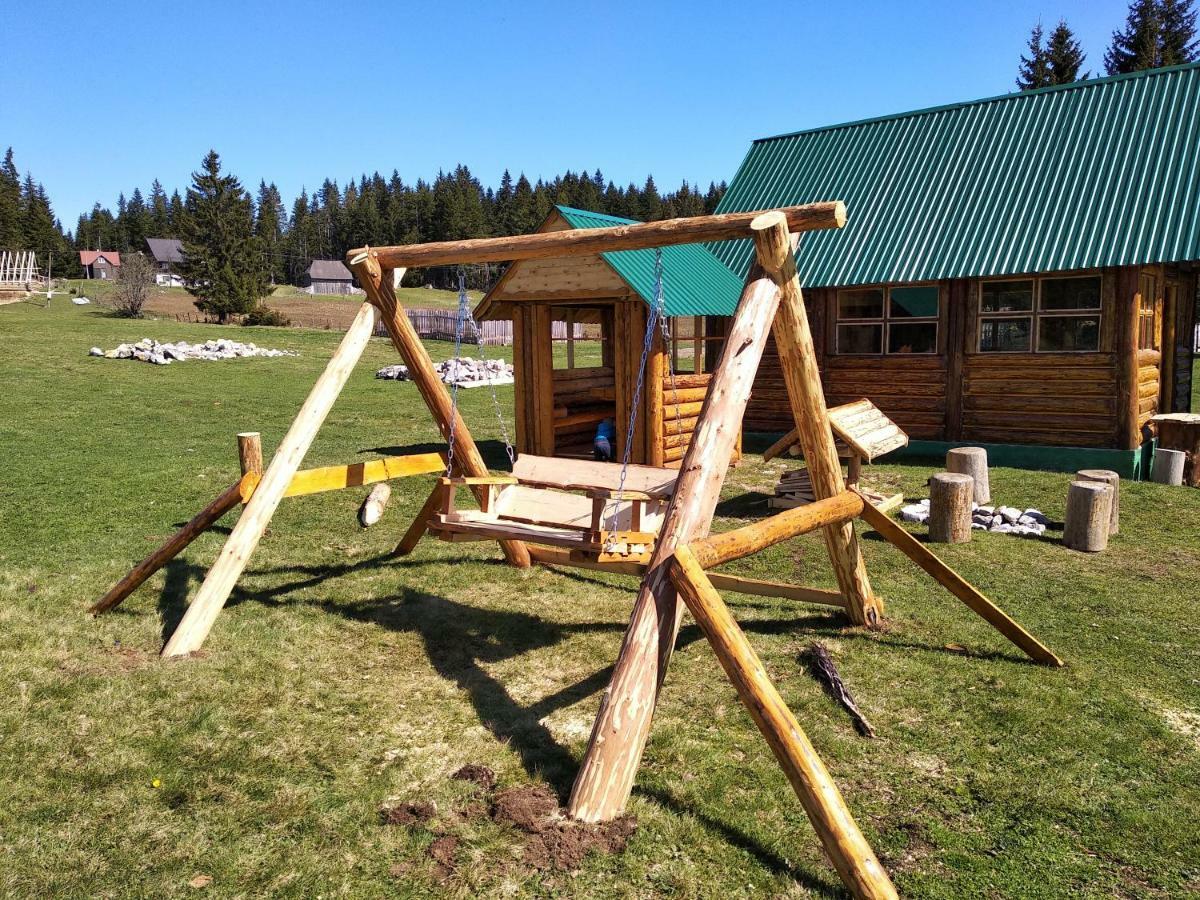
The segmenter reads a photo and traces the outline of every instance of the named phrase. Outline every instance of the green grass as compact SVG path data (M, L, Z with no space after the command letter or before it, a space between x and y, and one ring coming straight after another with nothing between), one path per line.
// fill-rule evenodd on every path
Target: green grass
M194 893L187 882L204 873L218 896L836 896L840 890L791 791L692 622L685 622L631 805L641 825L624 855L589 858L579 873L533 873L520 865L515 834L490 822L461 827L457 873L442 881L425 855L433 833L379 825L375 809L389 797L435 799L443 813L464 797L447 775L468 761L495 767L505 785L541 780L568 789L629 613L631 583L615 576L506 568L492 545L424 542L412 557L392 561L386 554L428 493L430 478L400 481L382 523L362 532L353 520L362 489L286 501L199 657L165 664L155 654L227 534L228 520L109 615L93 621L83 611L135 562L235 477L235 432L260 429L269 455L337 341L336 334L296 329L237 329L237 337L300 352L300 357L154 366L86 357L87 347L146 337L198 339L229 333L213 326L117 321L88 308L18 304L0 308L0 460L0 893L15 896L171 896ZM1102 556L1075 555L1054 542L987 535L938 552L1070 662L1061 672L1035 666L868 531L862 539L875 586L888 602L888 629L868 635L823 611L788 602L732 595L727 599L906 897L1158 897L1200 893L1200 632L1193 609L1200 576L1200 491L1123 483L1122 530ZM374 340L308 457L313 466L434 445L437 436L411 385L373 380L373 368L394 360L386 342ZM862 740L796 660L813 638L825 639L879 739ZM798 540L731 567L743 573L832 587L819 539ZM716 528L759 515L783 463L750 457L729 476ZM1061 517L1068 476L995 469L996 497ZM460 402L495 467L504 460L487 391L463 391ZM930 468L880 465L868 472L919 497Z

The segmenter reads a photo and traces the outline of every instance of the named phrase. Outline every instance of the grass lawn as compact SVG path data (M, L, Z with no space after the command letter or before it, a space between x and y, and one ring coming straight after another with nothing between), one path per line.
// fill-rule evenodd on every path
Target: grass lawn
M469 790L447 776L467 762L492 766L504 787L544 781L565 799L630 611L632 582L613 575L505 567L493 545L425 542L405 560L387 554L429 491L429 477L399 482L381 524L363 532L354 517L365 488L286 501L199 656L164 664L156 652L227 535L228 519L109 615L93 621L84 609L154 546L236 477L235 432L260 429L269 456L339 337L323 331L121 321L56 300L49 310L22 303L0 308L0 460L0 894L15 896L171 896L193 894L197 875L219 896L839 896L840 886L795 798L694 624L686 620L630 806L640 825L623 854L588 856L577 871L540 871L522 862L522 838L511 826L456 816ZM1036 667L871 532L861 532L874 586L888 601L888 629L868 634L821 610L785 601L728 595L736 614L904 896L932 897L1176 897L1200 892L1200 629L1193 611L1200 581L1200 491L1122 483L1122 530L1103 555L1084 556L1047 542L986 534L938 552L1070 663L1061 672ZM373 369L395 359L385 341L375 339L308 457L314 466L433 446L437 435L411 384L374 381ZM156 366L86 357L87 349L145 337L197 340L229 334L301 356ZM735 572L832 588L821 540L811 535L730 567ZM878 739L861 739L796 658L815 637L826 641ZM751 456L728 477L717 529L766 513L765 499L784 463ZM995 497L1062 517L1068 476L994 469ZM504 461L487 391L462 392L463 411L496 468ZM380 825L377 809L390 798L434 800L438 816L422 827ZM920 497L930 467L885 464L868 470L873 478ZM460 840L442 866L427 851L441 832Z

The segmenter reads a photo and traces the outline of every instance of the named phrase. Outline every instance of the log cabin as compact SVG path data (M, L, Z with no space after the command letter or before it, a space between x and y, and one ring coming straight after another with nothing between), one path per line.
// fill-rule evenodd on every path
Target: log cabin
M1200 251L1200 63L1007 95L793 133L755 141L716 211L730 212L839 198L850 215L844 229L804 235L796 255L830 405L867 396L911 435L910 451L934 456L961 444L984 445L994 463L1061 470L1099 466L1137 477L1151 446L1150 418L1159 413L1189 410ZM744 423L746 430L779 433L792 427L775 347L767 348ZM710 251L741 279L753 258L748 241L711 244Z
M743 282L702 245L678 245L661 248L663 303L670 338L658 327L647 337L647 328L657 296L656 252L647 248L564 258L525 260L513 263L478 305L473 315L480 321L509 319L513 324L516 448L520 452L546 456L590 457L597 427L606 417L615 423L614 459L623 459L632 408L637 407L629 461L677 468L691 439L722 344L722 336L740 295ZM559 206L552 210L538 232L630 224L630 220ZM574 337L581 322L599 339L581 345ZM555 332L567 339L553 341Z

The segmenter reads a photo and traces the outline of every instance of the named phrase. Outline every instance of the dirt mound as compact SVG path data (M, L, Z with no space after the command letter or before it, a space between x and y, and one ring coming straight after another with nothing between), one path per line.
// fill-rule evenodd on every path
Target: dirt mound
M452 779L470 781L485 793L488 803L475 799L441 817L432 829L437 836L427 850L441 880L449 879L456 871L455 861L462 838L452 833L458 825L471 824L489 817L498 824L514 828L523 836L522 863L533 871L569 871L578 869L589 853L613 854L622 852L637 828L636 817L624 816L611 822L589 825L567 818L552 790L544 785L527 784L494 793L496 774L486 766L469 764L452 774ZM381 821L386 824L414 827L428 826L438 812L430 801L410 801L384 806L380 811Z
M426 801L416 801L382 806L379 812L382 824L408 826L428 823L436 814L436 807L433 803Z
M475 764L466 764L450 776L453 779L471 782L481 788L486 792L491 792L496 784L496 776L493 770L486 766Z

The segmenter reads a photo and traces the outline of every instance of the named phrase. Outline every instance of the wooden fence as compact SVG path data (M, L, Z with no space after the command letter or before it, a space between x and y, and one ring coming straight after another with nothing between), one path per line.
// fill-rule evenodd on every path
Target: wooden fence
M435 340L454 341L458 314L455 310L439 309L407 309L408 318L420 337ZM464 323L463 339L465 343L488 345L512 345L512 322L503 320L478 322L471 319ZM567 341L567 322L553 321L552 326L552 339L558 341ZM585 339L584 323L573 323L573 337L577 340ZM377 324L375 333L378 337L387 334L381 324Z

